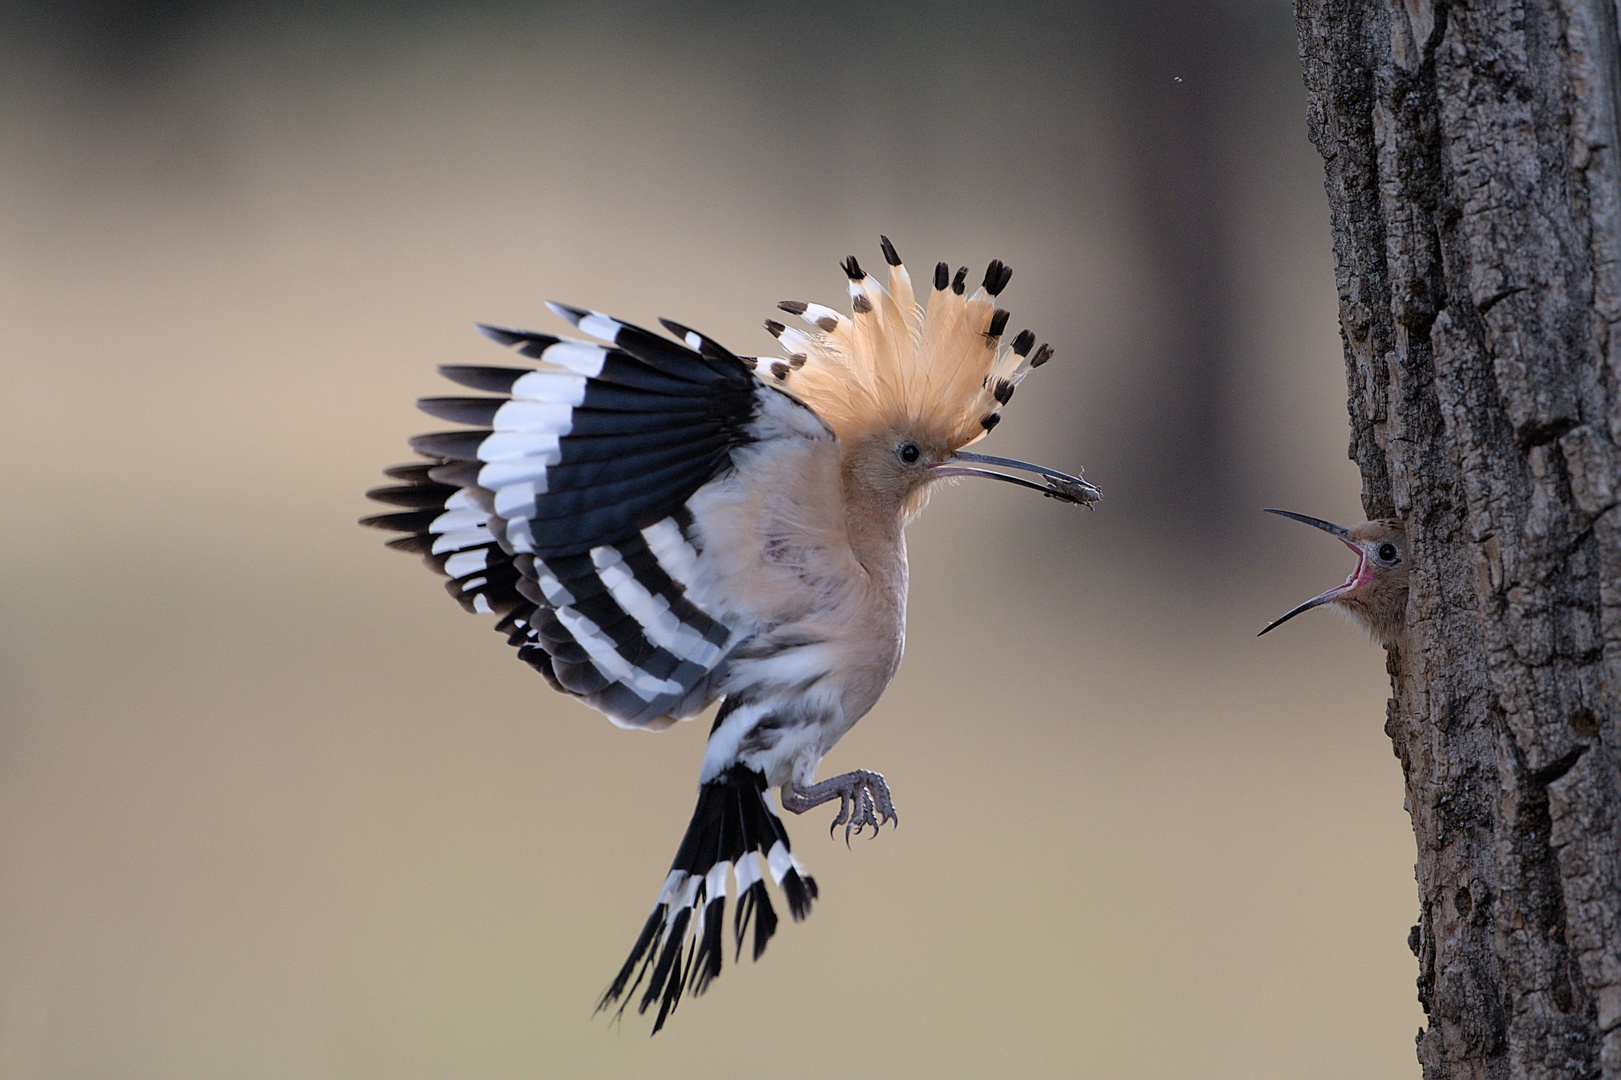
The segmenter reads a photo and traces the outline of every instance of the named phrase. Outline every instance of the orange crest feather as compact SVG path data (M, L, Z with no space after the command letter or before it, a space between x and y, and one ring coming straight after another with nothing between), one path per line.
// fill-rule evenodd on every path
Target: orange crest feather
M946 264L938 263L926 309L916 302L909 274L887 238L880 238L890 274L887 289L850 257L846 263L852 314L847 316L822 305L783 301L781 308L804 319L809 328L803 331L768 320L767 327L781 342L788 356L758 363L759 377L805 402L847 443L881 427L905 427L930 435L953 451L977 441L999 421L1000 410L1030 371L1052 357L1050 345L1034 349L1034 335L1024 330L1009 344L1001 341L1009 314L993 303L1011 277L1011 270L998 260L991 263L979 288L965 296L966 266L952 277Z

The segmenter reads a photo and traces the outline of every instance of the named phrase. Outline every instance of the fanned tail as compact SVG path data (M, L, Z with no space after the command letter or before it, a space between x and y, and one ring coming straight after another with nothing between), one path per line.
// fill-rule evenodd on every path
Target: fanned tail
M767 875L782 889L794 921L804 919L818 893L816 884L791 853L788 836L766 792L766 776L740 763L701 787L696 809L661 893L628 958L597 1006L599 1012L619 1002L616 1016L621 1015L645 979L648 983L636 1008L640 1015L659 1003L652 1033L658 1033L685 990L697 997L721 971L727 878L735 876L738 898L733 924L738 962L751 920L754 924L753 957L758 960L779 923L764 880Z

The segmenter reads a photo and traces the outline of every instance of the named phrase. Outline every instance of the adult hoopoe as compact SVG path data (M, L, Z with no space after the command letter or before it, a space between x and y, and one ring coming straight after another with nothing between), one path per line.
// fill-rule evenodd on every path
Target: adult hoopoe
M1282 615L1259 632L1259 637L1300 613L1325 604L1332 605L1386 647L1393 644L1404 628L1408 588L1409 565L1405 527L1401 521L1392 519L1366 521L1349 528L1285 510L1269 509L1265 512L1287 517L1326 531L1341 540L1357 554L1359 561L1345 582L1306 601Z
M805 332L766 321L786 352L781 358L741 358L696 332L664 320L675 341L590 311L551 304L552 311L608 345L484 325L484 334L545 365L539 368L446 366L439 371L456 383L497 396L428 398L418 404L430 416L473 426L410 440L427 461L386 470L402 484L371 491L372 498L409 509L363 522L407 534L388 546L421 554L466 609L501 616L496 626L555 689L581 698L622 727L661 729L720 700L701 768L697 807L651 915L599 1008L622 999L621 1013L646 978L638 1012L657 1002L656 1033L685 990L699 994L720 971L727 877L735 877L737 957L752 919L756 960L778 925L764 877L782 889L794 919L804 918L818 889L796 858L766 789L780 786L782 806L797 813L836 799L846 834L898 820L881 775L862 770L815 782L820 759L881 696L902 658L908 571L903 528L923 507L934 480L960 476L991 476L1084 507L1100 494L1079 476L962 450L992 429L1019 382L1053 355L1026 330L1003 344L1009 313L993 305L1012 273L994 260L974 294L965 296L966 270L937 265L925 312L892 244L881 238L890 276L888 290L847 259L852 316L797 301L779 305L809 324ZM988 464L1041 475L1042 484L986 469Z

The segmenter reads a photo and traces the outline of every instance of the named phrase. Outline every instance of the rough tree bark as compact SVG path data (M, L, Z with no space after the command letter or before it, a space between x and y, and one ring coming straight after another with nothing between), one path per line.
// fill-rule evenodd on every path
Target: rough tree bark
M1621 1077L1621 555L1621 191L1617 14L1614 0L1298 0L1297 19L1309 106L1308 130L1325 161L1352 423L1351 455L1361 468L1368 516L1401 518L1411 539L1413 567L1406 636L1387 656L1394 689L1385 729L1401 762L1416 839L1421 918L1411 935L1428 1022L1417 1051L1426 1077Z

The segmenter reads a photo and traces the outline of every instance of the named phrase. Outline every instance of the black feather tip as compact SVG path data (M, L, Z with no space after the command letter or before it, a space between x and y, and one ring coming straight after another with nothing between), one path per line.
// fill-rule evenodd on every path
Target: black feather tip
M935 268L933 282L935 291L944 291L948 286L950 279L950 268L946 262L938 262Z
M850 279L859 281L865 278L866 274L861 268L855 255L851 255L840 265Z
M886 261L890 266L897 267L901 265L902 261L895 248L887 236L881 234L880 239L882 252Z
M999 260L992 260L988 266L982 287L992 296L998 295L1004 290L1011 279L1012 269L1004 264Z

